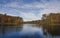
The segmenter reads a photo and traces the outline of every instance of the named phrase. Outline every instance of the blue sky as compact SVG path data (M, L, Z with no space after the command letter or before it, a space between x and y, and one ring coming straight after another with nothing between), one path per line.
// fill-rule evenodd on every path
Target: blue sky
M60 12L60 0L0 0L0 12L1 14L5 14L5 13L9 15L15 16L19 16L23 18L25 22L26 21L37 20L40 20L42 16L42 14L44 14L55 13Z

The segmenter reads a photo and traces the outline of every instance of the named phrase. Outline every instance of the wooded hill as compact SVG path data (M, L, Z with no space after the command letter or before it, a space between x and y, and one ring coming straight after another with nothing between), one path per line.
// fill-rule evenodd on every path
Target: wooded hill
M16 25L20 25L23 21L22 17L12 16L10 16L6 14L0 14L0 24L4 24L2 25L9 24L7 25L11 24Z

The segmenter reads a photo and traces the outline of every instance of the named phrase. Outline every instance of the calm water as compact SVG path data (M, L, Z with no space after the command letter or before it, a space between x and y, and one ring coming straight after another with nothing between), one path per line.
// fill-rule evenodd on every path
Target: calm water
M36 27L36 25L32 24L23 24L22 31L20 27L19 29L18 27L19 31L16 31L16 28L11 27L7 29L6 27L5 34L0 34L0 38L60 38L60 36L51 36L50 34L46 35L43 34L43 28L41 27Z

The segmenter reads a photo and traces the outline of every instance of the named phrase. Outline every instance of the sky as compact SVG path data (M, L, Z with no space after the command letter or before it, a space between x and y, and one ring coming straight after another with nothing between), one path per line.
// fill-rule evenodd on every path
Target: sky
M39 20L40 20L42 16L42 14L57 13L58 12L59 14L60 10L60 0L0 0L0 14L5 14L6 12L7 15L16 16L22 17L24 21Z

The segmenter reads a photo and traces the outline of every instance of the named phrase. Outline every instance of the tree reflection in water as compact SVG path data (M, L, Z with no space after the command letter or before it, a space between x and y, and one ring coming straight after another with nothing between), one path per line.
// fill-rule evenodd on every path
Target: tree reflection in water
M19 32L14 32L7 34L5 34L4 38L42 38L43 36L42 29L40 28L32 27L32 24L27 25L29 24L26 25L26 23L23 27L23 30Z

